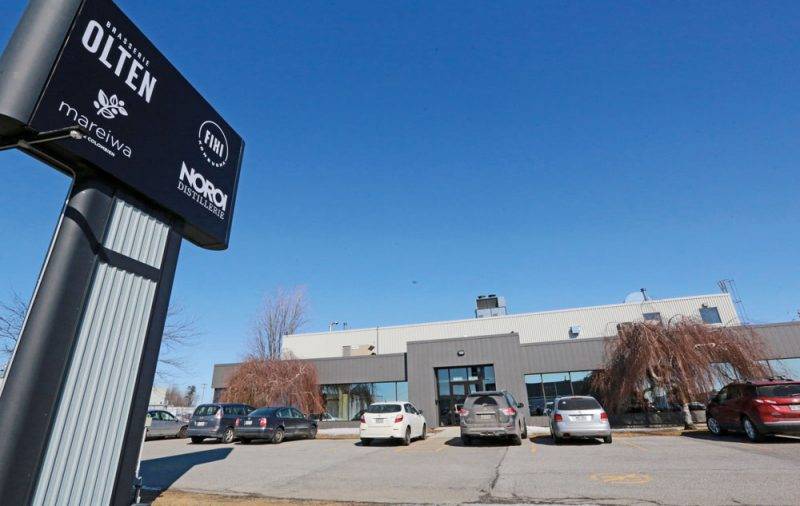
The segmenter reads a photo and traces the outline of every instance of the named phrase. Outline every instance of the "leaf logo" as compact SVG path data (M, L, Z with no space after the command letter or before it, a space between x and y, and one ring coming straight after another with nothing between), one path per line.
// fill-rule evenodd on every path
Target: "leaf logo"
M100 88L97 99L92 103L97 110L97 114L109 119L113 119L117 117L117 115L128 116L128 111L124 108L125 102L121 100L120 101L116 95L109 96Z

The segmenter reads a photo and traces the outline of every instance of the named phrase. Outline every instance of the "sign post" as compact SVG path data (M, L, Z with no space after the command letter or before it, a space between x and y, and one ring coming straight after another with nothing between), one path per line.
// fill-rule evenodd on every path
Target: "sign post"
M0 397L0 504L130 504L134 499L134 480L144 423L182 237L210 250L227 248L244 143L240 137L110 0L32 0L0 60L0 148L16 147L75 178L35 291Z

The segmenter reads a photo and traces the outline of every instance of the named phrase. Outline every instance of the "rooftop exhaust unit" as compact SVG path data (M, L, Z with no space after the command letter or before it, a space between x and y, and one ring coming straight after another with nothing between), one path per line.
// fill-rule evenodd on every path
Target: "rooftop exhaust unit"
M493 294L481 295L477 297L476 304L475 317L479 318L499 316L503 316L507 315L506 301L504 297Z

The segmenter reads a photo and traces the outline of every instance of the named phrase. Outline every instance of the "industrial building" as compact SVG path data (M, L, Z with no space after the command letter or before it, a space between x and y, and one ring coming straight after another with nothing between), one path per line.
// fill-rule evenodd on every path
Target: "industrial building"
M355 420L370 402L390 400L408 400L424 411L430 426L456 424L456 410L468 392L497 389L508 390L534 415L540 414L546 403L558 395L586 393L586 377L602 366L606 337L616 335L618 324L639 321L668 321L673 318L688 317L713 325L741 326L734 301L728 293L654 300L646 296L619 304L520 314L506 314L504 299L496 296L478 297L474 318L462 320L289 335L284 338L284 350L315 363L328 414L340 420ZM752 326L766 344L770 354L763 359L773 361L776 369L800 376L800 322ZM225 390L227 378L237 364L216 364L211 384L216 398Z

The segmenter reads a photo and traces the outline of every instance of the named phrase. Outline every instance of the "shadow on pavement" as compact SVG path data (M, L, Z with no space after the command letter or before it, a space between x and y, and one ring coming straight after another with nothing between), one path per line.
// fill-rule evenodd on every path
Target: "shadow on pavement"
M513 446L509 439L495 438L473 438L469 447L502 447ZM443 443L448 446L459 447L463 447L465 446L460 437L454 437Z
M694 439L712 441L722 441L743 443L757 445L784 444L800 444L800 437L784 436L766 436L763 441L756 443L752 443L746 438L744 434L732 433L720 436L716 436L708 432L683 432L681 436Z
M603 445L603 440L591 438L586 439L563 439L559 446L588 446ZM553 438L548 435L541 435L530 438L530 439L533 444L548 446L556 446Z
M232 452L232 448L226 447L152 459L141 461L140 472L144 487L151 489L156 496L166 489L195 466L225 459Z

